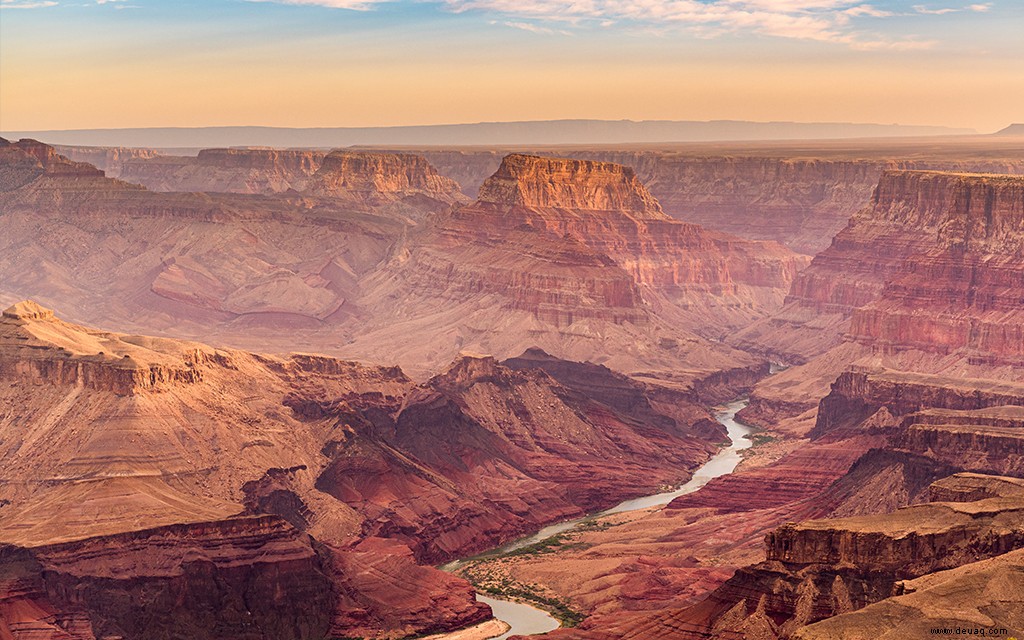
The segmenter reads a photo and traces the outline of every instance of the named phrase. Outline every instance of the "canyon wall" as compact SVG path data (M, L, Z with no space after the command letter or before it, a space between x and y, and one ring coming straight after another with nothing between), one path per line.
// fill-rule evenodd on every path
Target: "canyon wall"
M1024 178L1016 176L890 171L883 174L870 205L858 213L795 280L783 308L771 318L748 327L736 337L733 343L802 363L839 345L845 336L874 354L891 355L907 351L924 351L943 357L959 358L969 365L1016 366L1022 354L1019 290L1024 282L1024 265L1020 264L1021 222L1024 209Z
M784 149L753 149L741 147L701 148L690 150L621 150L576 148L553 151L542 149L530 151L539 155L560 155L594 161L616 163L632 168L669 216L747 239L777 241L802 254L813 255L828 247L832 237L845 226L848 219L868 202L882 173L889 170L930 170L1024 174L1024 161L1013 148L997 154L968 150L958 153L939 148L921 150L875 149L865 143L863 149L796 148L787 156ZM426 149L419 151L444 173L456 179L468 195L476 196L481 184L498 168L503 153L496 151L442 150Z

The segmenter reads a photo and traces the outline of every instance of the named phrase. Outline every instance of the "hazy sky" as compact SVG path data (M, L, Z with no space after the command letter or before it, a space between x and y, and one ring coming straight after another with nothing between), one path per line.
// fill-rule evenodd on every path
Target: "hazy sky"
M862 0L215 0L0 0L0 130L207 125L358 126L572 118L631 119L844 121L967 126L987 133L1024 117L1024 0L995 0L991 2Z

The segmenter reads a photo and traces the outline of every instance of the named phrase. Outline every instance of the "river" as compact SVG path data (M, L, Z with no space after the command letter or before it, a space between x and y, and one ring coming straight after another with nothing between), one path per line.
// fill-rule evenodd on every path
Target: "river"
M738 400L726 405L714 415L726 428L731 442L696 471L690 480L674 490L628 500L600 513L574 520L559 523L543 528L535 534L512 542L488 552L485 556L498 556L542 541L559 534L571 531L583 522L602 516L650 508L667 504L677 497L697 491L713 479L732 473L742 459L741 451L753 445L749 437L752 429L736 421L734 416L749 403L745 400ZM547 612L527 604L478 594L477 599L490 605L496 618L510 624L510 630L496 639L502 640L512 635L529 635L548 632L560 626L558 621ZM457 568L462 562L457 561L443 567L449 570Z

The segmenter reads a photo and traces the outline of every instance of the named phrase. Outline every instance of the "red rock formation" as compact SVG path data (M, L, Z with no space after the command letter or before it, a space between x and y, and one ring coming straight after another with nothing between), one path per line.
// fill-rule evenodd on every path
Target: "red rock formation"
M671 217L748 239L777 241L803 254L814 255L827 247L832 237L843 228L849 218L869 200L880 175L887 170L933 170L999 173L1024 173L1024 165L1018 149L950 144L947 148L937 147L917 148L911 143L892 145L864 142L855 147L806 144L791 149L785 145L689 145L681 148L626 151L575 148L567 152L574 158L630 166ZM444 174L455 178L469 195L476 196L479 185L499 167L502 153L489 150L425 150L419 151ZM566 154L539 149L537 155Z
M467 585L412 560L436 562L487 548L556 520L579 515L680 480L710 455L722 431L695 402L694 390L669 384L639 383L595 365L567 363L536 352L505 367L488 358L464 358L440 375L417 387L397 369L377 369L312 355L273 358L172 340L106 333L65 323L37 304L25 302L7 310L0 323L0 401L10 409L0 416L4 468L0 478L0 541L32 549L44 575L53 575L53 590L11 589L11 611L31 611L28 629L90 621L98 636L148 637L161 631L128 623L163 625L165 620L136 615L138 607L184 602L200 627L207 612L246 601L256 571L272 571L265 581L284 610L308 588L336 594L340 601L325 623L340 636L444 630L481 619L486 610L473 604ZM267 556L263 544L300 550L331 587L290 582L311 569L269 568L243 558ZM285 614L268 613L264 636L305 637L313 633ZM269 543L247 526L273 514ZM34 550L42 547L68 553L44 559ZM321 546L310 544L299 532L317 537ZM77 568L91 557L97 564ZM59 595L87 594L76 600Z
M126 164L138 159L145 160L151 160L163 157L163 154L153 149L122 147L98 147L76 146L54 145L55 152L73 161L86 163L94 166L104 172L106 176L113 178L120 178Z
M155 191L192 191L261 194L283 193L290 189L301 190L320 166L327 153L322 151L309 151L254 149L203 149L195 156L159 156L152 158L131 159L124 162L118 178L141 185Z
M303 190L311 194L341 198L378 206L393 201L420 196L446 204L452 204L465 201L456 182L439 174L422 156L409 154L341 151L334 151L326 156Z
M568 159L542 159L537 156L513 154L505 157L497 171L481 186L478 202L535 209L553 208L579 210L620 211L638 219L667 220L658 203L643 186L630 168L618 164Z
M934 230L929 248L905 255L898 272L889 277L878 299L860 306L853 314L850 331L855 340L879 350L913 349L945 354L963 352L976 361L1013 364L1024 363L1024 325L1020 293L1024 284L1024 266L1019 262L1024 241L1024 178L926 173L888 174L879 185L875 208L891 213L886 219L893 225Z
M193 638L313 639L354 635L378 637L384 629L390 634L418 634L466 626L488 618L490 608L474 601L470 585L449 575L414 564L408 549L367 540L350 551L320 546L276 516L257 516L211 522L167 526L26 549L8 546L0 558L0 573L8 578L0 602L0 631L13 638L37 637L87 639L109 637L140 639L184 633Z
M708 232L697 226L673 222L663 214L658 204L629 169L616 164L560 159L552 159L514 154L506 158L499 169L482 187L477 207L487 214L501 216L507 225L527 224L575 239L612 257L642 285L700 291L704 289L716 295L736 294L739 284L784 289L804 263L780 247L747 242L735 238Z
M360 302L375 316L398 317L400 324L375 328L351 346L354 353L369 343L387 346L392 353L413 349L434 352L445 348L435 343L395 345L399 335L423 332L423 324L446 320L445 331L459 332L465 349L508 357L536 344L566 359L604 361L621 370L665 369L669 360L686 358L688 370L718 359L717 369L732 368L745 359L735 354L710 355L721 348L704 343L686 330L699 329L713 333L765 313L779 303L782 291L804 261L781 247L740 240L667 219L629 170L613 165L514 155L485 187L481 201L436 218L411 236L389 264L366 281L367 299ZM478 329L486 325L516 328L499 334ZM453 317L441 315L456 307L461 311ZM586 335L602 341L603 345L581 338ZM607 206L623 206L627 209L601 209Z
M857 341L882 351L922 349L943 354L958 352L975 360L1016 362L1020 355L1019 335L1024 335L1014 314L1018 308L1022 269L1017 258L1021 241L1019 230L1024 210L1024 178L923 172L885 172L871 202L795 280L785 306L774 318L744 332L737 342L772 350L791 358L806 359L838 344L842 333L848 329Z
M900 417L913 412L929 409L973 410L1010 405L1018 406L1024 404L1024 385L1014 382L959 378L904 372L886 371L852 370L841 375L832 386L832 392L821 401L812 437L822 437L830 434L834 437L864 428L865 421L882 412L888 416Z
M196 157L162 156L125 161L119 176L124 180L142 185L156 191L187 191L255 194L275 194L297 192L342 199L351 205L378 207L402 200L412 199L411 208L433 208L465 201L456 182L439 174L422 156L404 153L337 151L329 153L320 151L261 149L204 149Z
M365 534L399 539L412 547L423 562L438 562L492 547L505 540L536 529L545 522L572 517L609 506L629 496L680 478L680 471L708 457L712 448L703 438L721 438L707 428L708 416L679 393L673 416L658 413L644 395L644 387L609 373L629 405L646 406L646 415L634 416L615 399L606 399L599 389L560 385L545 372L517 361L518 370L507 369L490 359L465 358L411 393L390 417L382 411L360 421L345 403L328 409L356 431L349 447L332 449L333 462L318 479L317 486L366 514ZM564 371L587 366L559 361L555 366ZM415 502L404 502L396 498L409 492L419 496Z

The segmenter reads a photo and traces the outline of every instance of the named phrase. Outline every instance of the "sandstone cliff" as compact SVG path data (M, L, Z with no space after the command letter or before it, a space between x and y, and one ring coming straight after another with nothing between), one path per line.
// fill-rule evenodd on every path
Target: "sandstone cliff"
M856 215L825 250L794 280L784 308L773 318L744 332L737 342L774 351L800 361L838 345L844 332L849 331L855 339L878 350L924 349L946 354L960 351L965 357L1015 361L1019 351L1015 344L1014 291L1024 270L1016 261L1021 241L1019 231L1024 203L1024 177L924 172L885 172L868 207Z
M785 144L678 145L674 148L629 150L575 148L557 151L537 149L530 152L548 156L562 154L583 160L615 163L630 167L671 217L748 239L777 241L798 252L813 255L828 247L831 239L870 198L882 172L889 170L930 170L1024 174L1024 163L1018 147L949 142L942 144L913 143L893 144L866 141L842 145L816 144L789 145ZM475 197L481 184L501 165L501 151L424 149L419 151L444 174L455 178L468 194Z
M301 190L313 194L349 199L371 205L380 205L407 198L423 197L445 204L452 204L465 201L456 182L439 174L422 156L410 154L397 154L345 151L334 151L324 158L319 168Z

